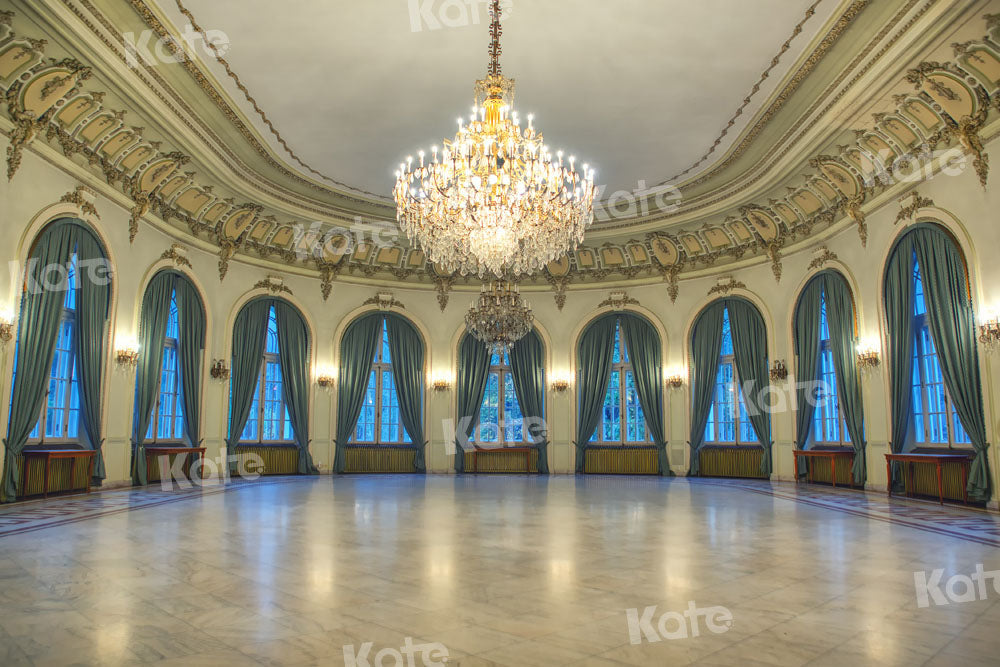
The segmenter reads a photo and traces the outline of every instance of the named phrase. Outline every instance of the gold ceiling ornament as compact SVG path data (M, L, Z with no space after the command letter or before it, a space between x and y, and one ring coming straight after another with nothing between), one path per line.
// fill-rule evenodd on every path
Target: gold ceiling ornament
M725 295L737 289L746 289L746 284L740 281L737 281L733 276L729 275L720 278L717 284L708 290L708 295L720 294Z
M405 309L403 303L397 300L391 291L379 291L376 295L369 298L362 303L362 305L375 305L379 310L388 311L395 307Z
M466 314L466 325L476 339L484 343L490 350L502 355L511 345L525 336L533 328L533 314L530 305L521 298L517 284L503 280L484 283L478 300Z
M808 266L808 271L811 271L820 268L830 261L840 261L837 255L825 245L814 251L814 257Z
M902 221L907 220L912 220L918 209L934 206L934 201L921 195L916 190L899 198L898 201L901 207L893 224L898 224ZM902 204L906 199L911 199L911 203L907 205Z
M411 156L399 166L394 192L398 222L411 241L415 240L433 263L440 265L445 272L495 277L502 282L536 272L578 246L593 219L594 171L586 163L578 174L575 157L564 158L563 150L552 152L528 115L526 130L513 106L514 81L503 76L500 69L501 35L499 0L492 0L490 60L486 79L477 81L475 103L467 123L459 117L456 137L432 148L429 158L422 150L416 163Z
M258 282L252 287L255 289L263 289L275 295L285 292L283 293L293 294L292 290L284 284L283 277L270 275Z

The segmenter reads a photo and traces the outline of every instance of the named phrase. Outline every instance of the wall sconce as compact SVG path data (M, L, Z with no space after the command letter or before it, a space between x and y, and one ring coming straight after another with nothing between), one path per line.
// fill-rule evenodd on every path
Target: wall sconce
M774 382L784 381L788 376L788 371L783 359L774 361L769 373L771 381Z
M0 317L0 343L5 344L9 343L13 339L15 321L13 315L9 313L3 313Z
M230 375L230 370L225 364L224 360L218 359L220 360L214 360L210 369L210 374L213 379L225 381L229 379Z
M857 365L863 371L867 371L872 370L878 367L880 363L879 347L875 339L866 339L859 342L857 348Z
M452 380L450 374L446 373L438 373L430 378L429 383L433 391L438 392L442 392L450 390L452 386Z
M332 375L324 374L317 377L316 384L320 387L324 389L331 389L335 383L335 379Z
M559 393L562 393L568 390L570 384L568 379L564 378L557 378L552 381L550 386L552 391Z
M1000 341L1000 318L995 314L989 314L983 323L979 326L979 341L989 348L995 347Z
M138 363L139 355L138 348L131 346L127 346L116 350L116 362L119 367L128 370L135 370Z
M665 367L663 371L664 380L670 389L677 389L683 386L687 375L686 369L682 367L675 367L668 370Z

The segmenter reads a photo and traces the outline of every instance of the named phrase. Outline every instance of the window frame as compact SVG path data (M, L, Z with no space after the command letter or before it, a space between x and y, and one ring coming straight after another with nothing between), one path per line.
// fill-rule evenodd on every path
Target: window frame
M822 384L824 388L824 394L821 400L817 400L814 410L809 439L810 445L825 447L853 447L847 430L845 414L843 410L843 404L840 399L835 367L829 374L823 374L823 357L829 353L832 366L832 345L826 312L826 296L824 292L821 296L820 324L819 333L820 338L817 359L817 378ZM825 440L826 425L830 418L828 405L831 399L834 403L839 440ZM833 380L832 385L824 379L828 375L832 376Z
M162 350L160 377L157 383L156 396L145 441L151 445L164 444L182 444L186 442L187 436L185 430L183 410L183 386L181 382L181 369L179 353L179 328L176 336L172 338L168 319L168 325ZM164 395L162 384L163 376L168 350L173 350L175 361L176 391L170 394L174 403L170 420L176 420L179 416L182 420L180 436L174 438L159 438L159 429L160 409ZM177 312L176 297L176 289L171 296L171 317Z
M743 447L760 446L760 441L746 411L745 402L737 365L735 361L735 350L724 354L720 347L720 356L716 366L715 378L713 380L713 397L705 427L704 438L704 445L725 447L730 446ZM733 396L733 426L734 440L709 439L708 434L710 426L714 436L720 431L719 425L727 423L718 419L719 410L715 409L720 404L717 398L719 383L718 377L723 366L728 366L732 368L731 392ZM724 319L723 330L720 335L725 336L726 325L730 323L727 306L724 312ZM744 427L748 428L754 437L750 439L744 439L741 434Z
M362 424L360 417L347 444L362 446L401 446L408 447L413 445L412 439L403 424L401 417L395 425L398 439L383 441L382 434L383 423L382 418L384 408L382 399L386 374L390 375L392 384L392 391L396 398L396 405L387 407L394 407L399 411L399 400L395 382L395 376L391 356L389 361L385 361L385 354L388 349L388 342L387 321L383 318L380 340L369 376L369 381L365 388L366 396L372 388L372 381L374 377L374 401L372 405L362 404L362 415L365 408L371 408L373 412L372 432L374 436L372 440L360 440L356 438Z
M512 369L509 363L509 353L505 351L502 356L493 350L487 377L487 388L489 384L489 378L495 375L497 379L497 420L496 429L498 438L494 441L486 441L481 439L482 431L481 415L487 399L485 391L483 401L480 405L479 412L480 419L473 433L473 443L478 447L501 448L524 447L534 444L526 436L524 423L519 402L513 382L513 376ZM515 403L518 407L519 419L506 419L506 395L508 378L510 378ZM508 439L509 429L521 431L521 440Z
M241 434L237 444L245 446L289 446L295 444L295 437L294 428L291 424L287 405L284 398L283 386L285 381L280 359L280 352L270 352L267 347L267 340L268 332L265 336L265 348L257 376L256 396L254 400L257 405L256 415L251 414L244 426L244 432L251 419L255 419L255 425L256 436L252 439L243 439ZM283 434L287 425L291 431L291 437L287 439L263 440L263 427L267 401L267 369L270 364L276 365L281 373L281 379L282 389L280 403L283 409L282 432ZM269 321L269 327L272 316L276 318L276 313L272 305L268 315ZM280 336L276 344L280 346Z
M609 377L608 388L602 401L600 409L600 415L594 435L588 442L588 446L616 446L629 447L653 445L652 437L639 399L637 387L635 391L635 405L637 409L637 414L642 416L644 439L640 440L627 440L629 414L628 387L627 378L631 375L635 386L635 375L633 365L624 340L621 335L620 322L616 322L616 330L615 335L618 360L612 359L611 373ZM604 440L605 423L605 407L607 403L607 393L611 390L612 382L617 379L619 396L618 404L619 440Z
M923 280L918 263L914 257L913 283L914 287L913 305L914 309L912 324L913 335L911 361L912 365L909 391L911 392L911 424L913 431L909 439L915 448L960 449L973 450L971 442L956 441L956 425L968 437L967 432L958 415L946 384L942 378L940 384L944 402L943 413L945 420L947 436L947 442L935 442L928 438L932 430L931 421L938 412L932 414L930 410L930 386L938 384L928 381L925 360L932 357L940 372L940 363L927 318L926 307L923 313L916 312L919 307L916 286L919 280L922 285ZM913 393L919 386L921 410L918 412L913 400ZM918 430L917 419L922 423L924 440L917 440ZM934 351L928 352L925 345L925 336ZM913 375L919 376L919 384L915 385L913 381Z
M45 433L48 421L49 403L53 378L51 367L38 421L31 432L25 446L36 446L48 443L62 445L81 444L80 433L84 426L82 422L83 416L81 405L77 404L77 436L68 436L69 417L72 411L72 400L74 389L79 393L77 373L77 358L76 341L78 334L77 325L78 279L78 258L75 248L68 265L66 295L59 324L59 332L68 322L70 326L69 377L58 379L66 382L66 392L63 405L56 409L62 412L62 435L55 437L46 437ZM66 305L69 300L72 292L72 307ZM55 354L52 363L56 363ZM32 437L37 431L38 437ZM56 346L58 346L58 333Z

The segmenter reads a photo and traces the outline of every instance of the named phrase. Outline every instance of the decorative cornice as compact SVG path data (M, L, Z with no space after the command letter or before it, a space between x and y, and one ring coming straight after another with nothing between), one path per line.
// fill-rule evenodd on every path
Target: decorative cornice
M82 214L88 214L99 220L100 216L94 203L96 194L89 188L80 184L72 191L64 195L60 198L60 202L65 203L71 203L76 204Z
M161 260L172 260L176 266L185 266L189 268L193 268L189 259L185 256L186 250L184 246L175 243L167 250L162 253L160 257Z
M934 206L934 201L928 198L921 196L918 191L914 191L899 199L901 208L893 224L898 224L905 220L911 220L918 209ZM911 199L911 203L907 205L902 205L907 199Z
M708 290L708 296L719 294L725 295L737 289L746 289L745 283L738 281L732 276L728 276L728 282L720 282Z
M808 271L811 271L820 268L830 261L837 261L838 257L836 253L832 251L826 246L822 246L821 253L814 257L808 266Z
M294 294L288 286L284 285L282 277L276 276L268 276L268 277L256 283L253 287L255 289L266 289L269 293L277 295L281 293Z
M612 310L619 311L623 310L629 305L639 305L639 301L628 296L624 290L616 290L611 292L608 297L598 305L598 308L610 307Z
M404 309L406 308L400 301L396 300L392 292L386 291L380 291L375 295L364 301L361 305L374 305L380 310L386 311L390 310L394 307Z

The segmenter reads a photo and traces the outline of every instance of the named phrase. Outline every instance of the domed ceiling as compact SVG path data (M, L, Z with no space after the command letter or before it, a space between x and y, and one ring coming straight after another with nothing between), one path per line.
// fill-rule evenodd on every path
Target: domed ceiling
M556 291L557 304L569 286L664 280L673 299L682 278L764 258L780 281L782 253L837 225L854 225L864 244L866 210L887 200L897 183L885 177L888 169L957 146L985 184L989 169L978 134L1000 109L1000 15L985 13L992 3L961 0L703 0L695 2L637 0L553 2L506 0L503 71L517 80L517 107L534 114L549 143L596 165L604 199L583 246L524 282ZM443 275L399 234L389 193L399 159L453 134L455 118L471 106L474 82L486 71L487 13L485 0L386 0L375 2L239 0L12 0L14 11L0 10L0 88L11 128L7 175L14 178L26 146L43 141L133 202L128 236L135 242L148 222L218 250L220 280L234 259L318 277L325 298L336 280L434 285L444 297L460 277ZM669 189L648 191L672 179Z
M567 147L595 166L606 195L666 181L695 166L690 175L712 163L705 154L722 155L839 8L840 0L698 0L575 0L571 2L504 0L502 67L517 83L517 105L523 116L532 112L552 147ZM396 166L407 155L454 135L456 116L469 114L474 82L486 74L489 12L487 0L388 0L361 2L297 0L284 7L269 0L182 0L204 30L219 30L220 52L296 155L330 180L388 199ZM206 57L210 69L276 153L290 157L217 61ZM189 23L174 0L157 0L158 8L180 28ZM726 124L739 108L742 112L731 126Z

